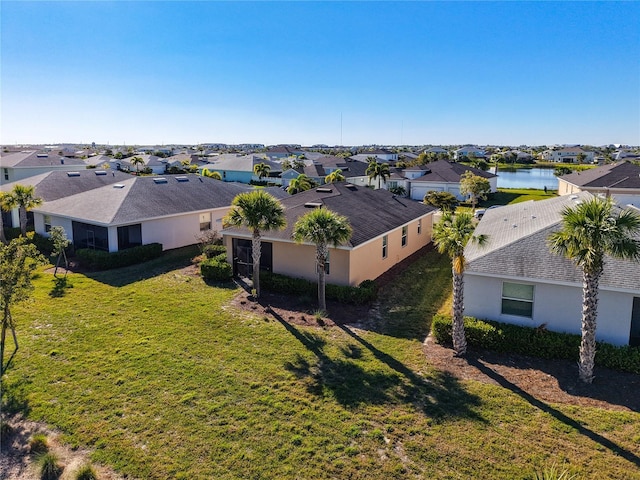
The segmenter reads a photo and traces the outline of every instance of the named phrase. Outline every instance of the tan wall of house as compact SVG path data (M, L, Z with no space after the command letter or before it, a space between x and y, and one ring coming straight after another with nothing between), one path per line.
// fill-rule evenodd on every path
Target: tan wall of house
M281 242L273 242L273 272L293 277L302 278L313 281L317 281L317 276L315 262L315 254L316 250L315 246ZM326 278L326 283L341 285L345 285L349 284L349 251L340 249L330 248L329 251L330 267L330 271Z
M578 187L570 183L559 178L558 181L558 195L560 196L564 195L577 193L581 191L582 190Z
M389 232L387 236L388 240L387 247L387 257L382 259L383 237L379 237L356 248L351 255L351 267L349 285L357 285L368 279L375 279L394 266L431 242L432 238L432 229L433 213L422 217L422 225L421 234L417 235L418 225L418 220L408 223L407 245L403 247L401 243L402 239L402 227Z

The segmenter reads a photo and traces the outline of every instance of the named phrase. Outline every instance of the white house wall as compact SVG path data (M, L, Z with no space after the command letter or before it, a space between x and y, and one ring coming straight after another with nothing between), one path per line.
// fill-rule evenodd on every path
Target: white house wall
M481 319L485 319L531 327L538 327L544 323L549 330L568 333L580 334L581 326L582 296L581 286L575 287L513 279L507 279L477 275L467 271L465 275L465 315ZM633 295L628 293L614 292L601 289L599 296L597 340L617 345L627 345L629 340ZM502 285L504 281L515 283L534 284L533 318L501 314Z

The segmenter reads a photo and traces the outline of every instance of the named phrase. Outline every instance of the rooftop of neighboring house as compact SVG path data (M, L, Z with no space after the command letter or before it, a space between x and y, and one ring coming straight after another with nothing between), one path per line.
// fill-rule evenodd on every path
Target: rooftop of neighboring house
M35 187L35 194L46 202L55 200L91 190L115 183L121 182L133 178L130 174L119 171L107 171L100 169L83 169L75 172L55 171L45 173L33 176L14 182L3 184L0 187L0 191L11 191L16 184Z
M439 160L423 166L416 167L411 170L407 169L409 171L418 169L424 171L423 175L411 181L415 181L456 183L460 182L461 176L468 171L472 172L473 174L487 179L496 177L496 175L473 167L454 162L450 162L446 160Z
M4 153L0 154L0 167L11 168L32 168L63 165L68 166L72 166L76 165L83 168L87 165L82 160L74 158L68 158L56 153L32 150Z
M640 166L634 164L626 161L620 161L615 163L601 166L596 168L585 170L564 175L559 177L564 181L580 187L591 188L619 188L640 189Z
M127 175L122 181L48 202L33 210L46 214L63 216L86 222L106 225L111 224L126 224L161 217L208 210L230 206L236 194L251 191L252 187L242 184L224 182L210 178L191 175L140 177Z
M482 219L477 225L474 235L487 235L487 241L483 246L470 242L465 249L466 265L466 272L534 280L535 279L579 285L582 281L581 273L569 259L551 253L548 247L547 238L554 231L560 228L562 219L561 212L567 207L573 207L593 197L588 191L572 195L567 195L539 201L530 201L487 210ZM607 258L604 273L600 283L602 287L640 291L640 265L636 262Z
M375 190L364 187L359 187L343 182L339 182L309 190L290 196L281 201L284 206L287 223L285 230L264 232L262 238L267 239L291 240L294 225L297 219L314 208L326 208L347 217L354 233L346 246L355 247L400 227L435 210L435 208L413 200L399 197L385 190ZM249 234L247 230L232 228L224 232Z
M259 155L250 154L248 155L224 154L213 158L210 164L204 167L214 170L253 172L254 166L262 162L271 168L271 172L278 172L282 171L282 167L280 163L269 160Z

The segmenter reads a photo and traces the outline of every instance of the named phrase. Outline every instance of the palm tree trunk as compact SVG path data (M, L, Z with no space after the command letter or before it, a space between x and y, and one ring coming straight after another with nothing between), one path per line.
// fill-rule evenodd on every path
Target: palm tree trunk
M6 244L8 243L4 232L4 228L2 216L2 211L0 208L0 242L2 242L2 244Z
M6 332L7 326L5 321L3 321L2 324L2 328L0 340L0 378L1 378L4 372L4 352L5 348Z
M464 283L463 274L457 272L455 268L452 269L453 279L453 303L452 312L453 316L452 325L452 337L454 350L457 356L461 356L466 353L467 345L464 328L463 317L463 312L464 308L463 304L464 290Z
M20 205L19 210L19 219L21 232L22 236L26 236L27 220L27 212L26 207Z
M261 238L260 233L257 229L253 232L252 243L252 251L253 273L253 288L255 291L255 296L257 299L260 295L260 286L259 275L260 269L261 247Z
M325 268L327 256L327 245L323 244L317 244L316 258L318 271L318 302L320 310L326 311L326 287Z
M596 328L598 297L598 291L600 274L583 272L583 302L581 328L581 340L579 362L579 378L586 383L592 383L596 349Z

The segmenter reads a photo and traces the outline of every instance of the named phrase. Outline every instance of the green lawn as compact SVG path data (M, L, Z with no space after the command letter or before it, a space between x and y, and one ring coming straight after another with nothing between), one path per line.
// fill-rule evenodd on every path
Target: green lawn
M97 274L68 276L70 288L57 288L51 273L40 273L32 301L14 309L21 347L5 380L4 403L61 429L67 443L94 449L93 460L102 462L131 477L149 479L185 478L194 479L341 479L440 478L525 479L553 464L566 465L581 478L639 478L640 414L544 404L500 386L459 381L430 367L422 354L422 341L430 316L449 295L448 263L433 251L382 294L381 312L390 319L389 326L377 333L337 328L304 328L236 311L229 304L237 289L211 286L182 271L192 252L181 251L143 265Z

